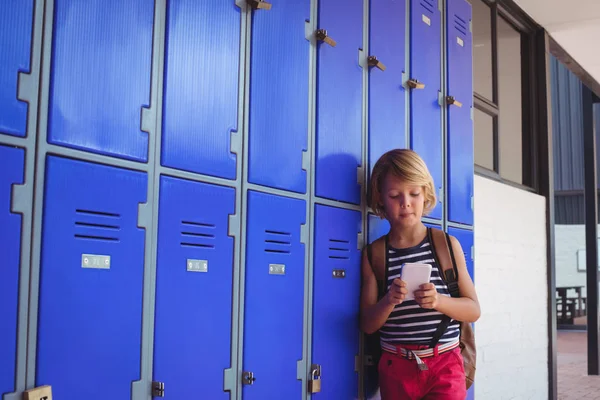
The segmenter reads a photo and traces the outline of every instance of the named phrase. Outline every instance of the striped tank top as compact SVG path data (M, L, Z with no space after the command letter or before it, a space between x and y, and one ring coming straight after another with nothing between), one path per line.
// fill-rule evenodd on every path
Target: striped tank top
M394 345L408 344L425 345L430 344L444 314L432 309L423 309L413 300L405 300L401 304L396 305L386 322L380 329L381 346L385 348L385 344ZM431 264L432 268L430 283L435 284L438 295L450 296L448 288L441 277L439 266L432 252L432 247L428 235L422 242L413 248L397 249L387 245L386 265L387 287L388 291L394 279L401 277L403 263L413 263L417 262ZM439 341L440 344L450 342L459 338L460 332L460 326L458 321L452 320Z

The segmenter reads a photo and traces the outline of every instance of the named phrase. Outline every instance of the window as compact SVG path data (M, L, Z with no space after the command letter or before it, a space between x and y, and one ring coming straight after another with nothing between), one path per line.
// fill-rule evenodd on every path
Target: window
M528 55L533 45L533 28L522 18L515 16L515 10L508 9L503 0L469 0L472 6L473 22L474 111L475 158L476 172L521 185L531 185L533 178L531 170L531 138L533 134L529 107L534 107L526 100L529 95L531 84L529 77L533 77L530 69L533 64Z

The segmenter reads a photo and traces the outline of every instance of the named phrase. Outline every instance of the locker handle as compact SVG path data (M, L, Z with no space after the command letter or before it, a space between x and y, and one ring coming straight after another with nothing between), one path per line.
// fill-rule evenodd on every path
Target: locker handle
M325 42L326 43L333 47L335 47L337 43L332 38L328 36L327 30L323 29L318 29L316 32L316 39L319 41Z
M266 10L270 10L272 6L272 4L267 2L263 0L246 0L247 4L251 6L252 9L257 10L261 9Z
M462 103L454 98L453 96L447 96L446 99L447 104L452 105L454 105L460 108L462 107Z
M407 86L412 89L423 89L425 88L425 84L415 79L409 79L407 82Z
M368 65L371 67L376 67L380 69L381 71L385 71L386 70L386 66L380 61L378 60L376 56L369 56L367 62L368 60Z

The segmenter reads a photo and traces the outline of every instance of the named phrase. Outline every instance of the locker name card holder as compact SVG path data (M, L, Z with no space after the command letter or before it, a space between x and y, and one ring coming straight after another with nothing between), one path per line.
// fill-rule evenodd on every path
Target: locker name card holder
M344 278L345 276L345 270L343 269L334 269L333 272L333 277L336 278Z
M187 264L187 271L190 272L204 272L204 273L208 272L208 260L202 260L188 259L186 260Z
M82 254L81 263L81 268L98 269L110 269L111 257L106 255Z
M281 264L269 264L269 274L272 275L285 275L285 265Z

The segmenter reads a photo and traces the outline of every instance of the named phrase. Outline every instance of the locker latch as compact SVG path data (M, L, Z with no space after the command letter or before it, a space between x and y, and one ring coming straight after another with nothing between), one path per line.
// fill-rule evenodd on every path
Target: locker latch
M454 105L460 108L461 106L462 108L462 103L457 100L452 96L446 96L446 101L448 105Z
M380 69L381 71L385 71L386 69L385 65L380 61L378 60L376 56L369 56L367 60L370 67L376 67Z
M256 380L253 373L254 372L244 371L242 375L242 383L245 385L253 385Z
M270 10L272 6L272 4L267 2L263 0L246 0L247 4L251 6L252 9L257 10L261 10L259 9L266 10Z
M409 79L407 82L407 86L412 89L423 89L425 88L425 84L415 79Z
M165 387L164 382L159 382L155 381L153 382L152 383L152 396L155 397L164 397L165 393Z
M321 366L317 364L312 364L311 367L311 374L310 378L308 382L308 392L311 393L319 393L321 390Z
M316 32L316 39L319 41L325 42L326 43L333 47L335 47L337 43L332 38L328 36L327 30L323 29L318 29Z

